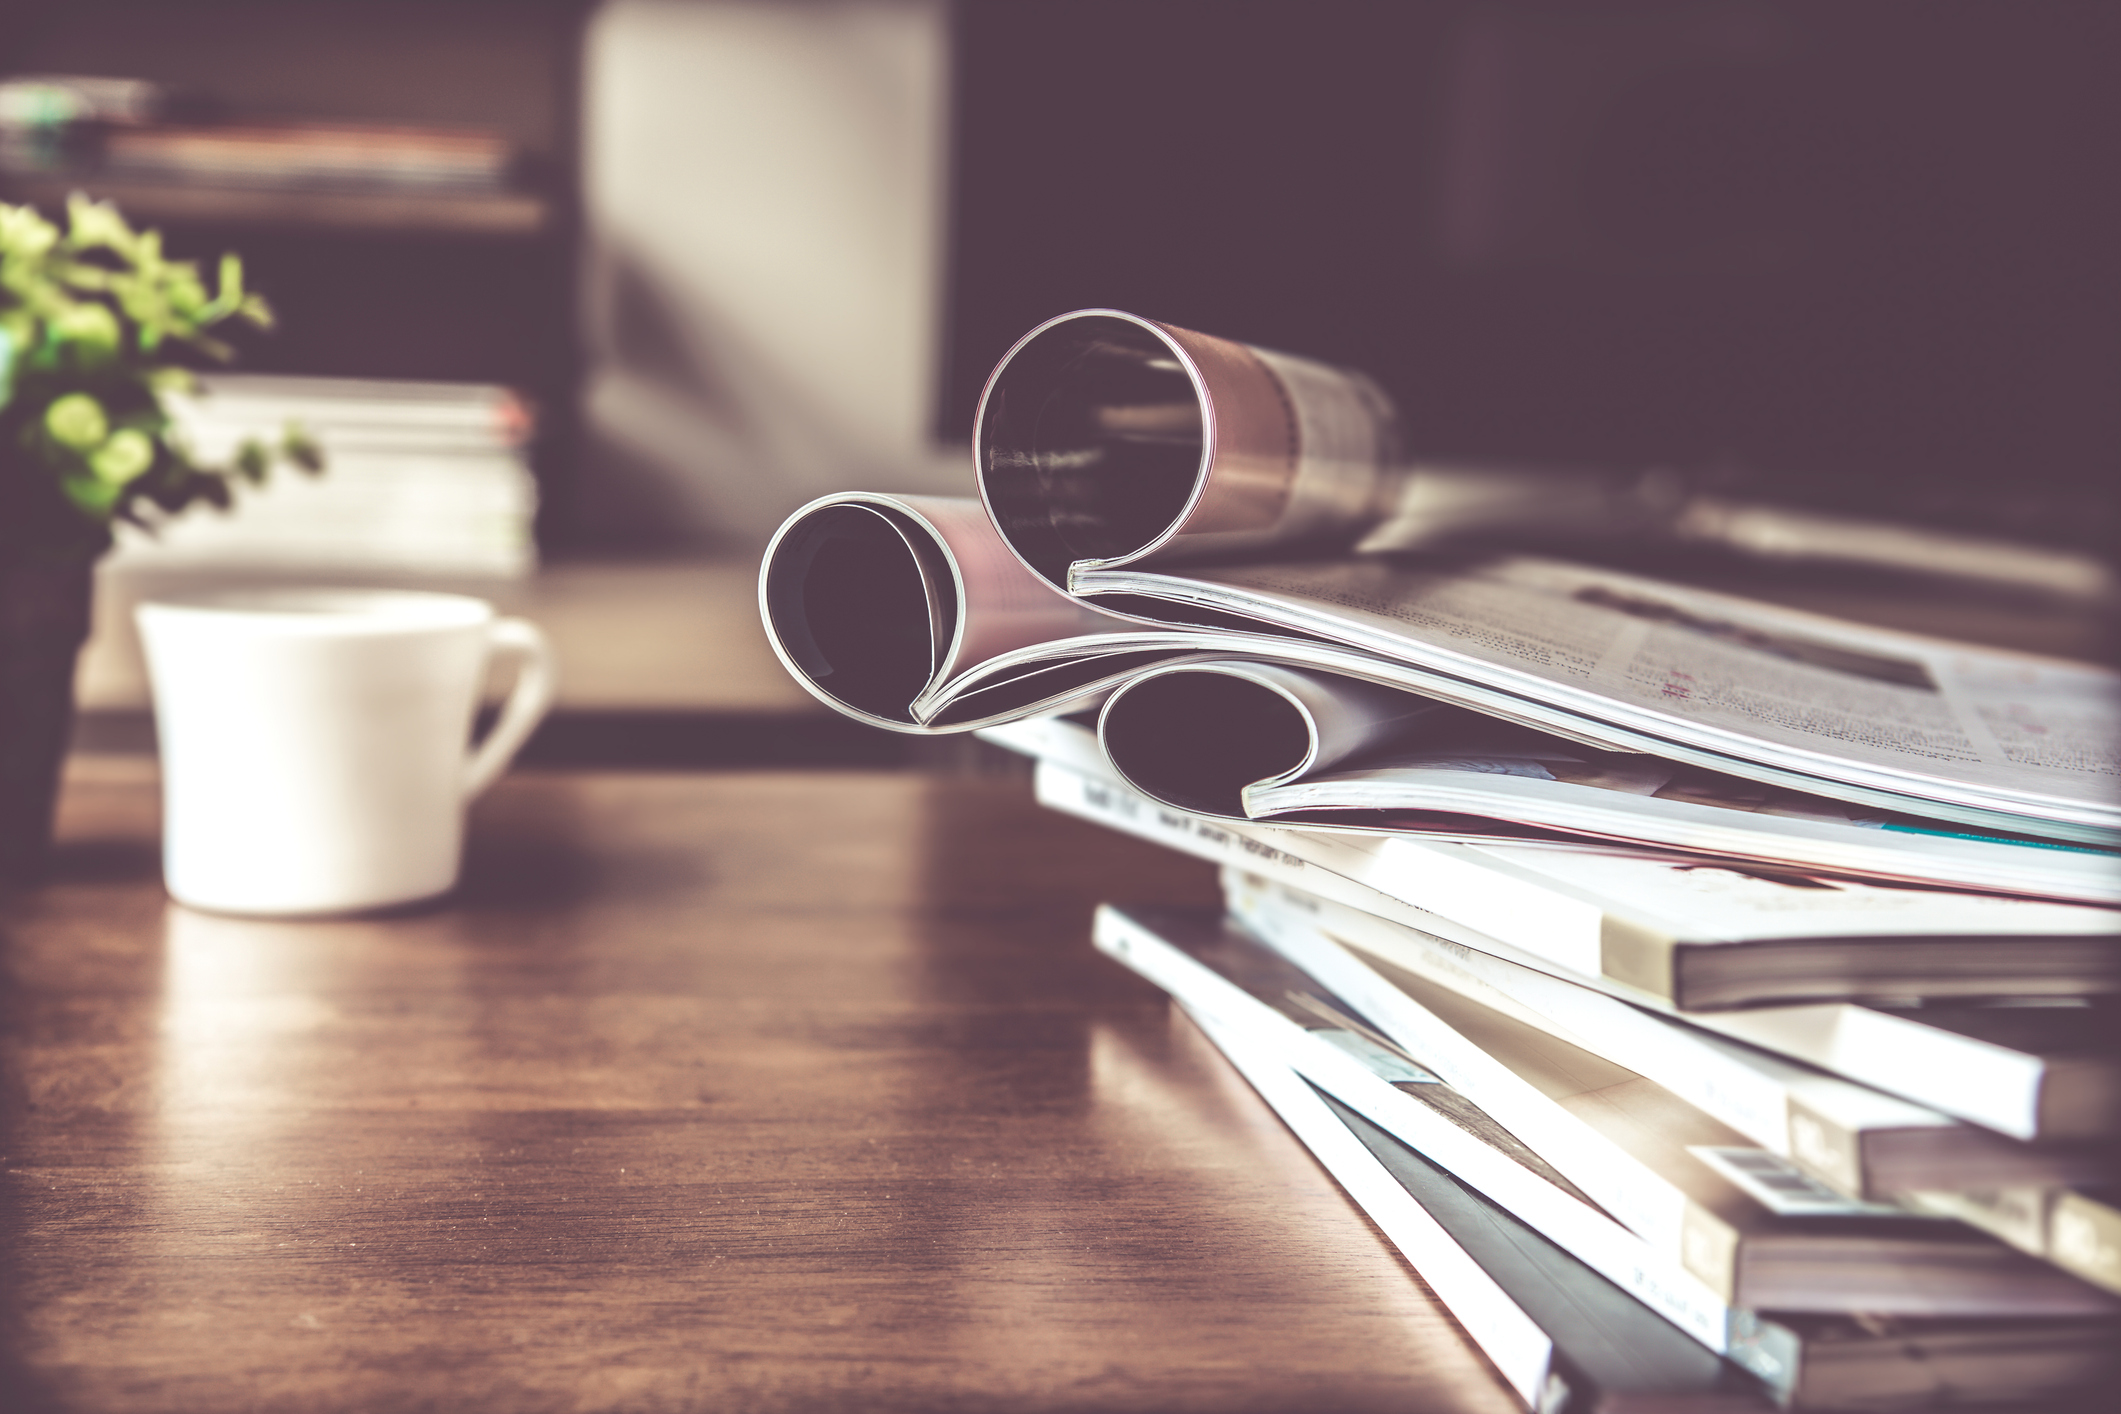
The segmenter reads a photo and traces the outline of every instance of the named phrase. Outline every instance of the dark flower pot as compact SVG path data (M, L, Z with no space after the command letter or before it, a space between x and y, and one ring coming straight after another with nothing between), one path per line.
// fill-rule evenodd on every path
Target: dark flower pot
M0 545L0 884L33 882L43 875L49 853L58 780L72 729L74 664L90 627L93 559L70 557L48 560Z

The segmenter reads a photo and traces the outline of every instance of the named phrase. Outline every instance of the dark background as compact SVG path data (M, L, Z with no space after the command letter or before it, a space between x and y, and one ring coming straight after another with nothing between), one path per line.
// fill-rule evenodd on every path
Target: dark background
M1015 338L1054 313L1099 304L1371 371L1400 403L1412 453L1432 458L1686 467L1752 495L2103 545L2121 423L2111 195L2120 127L2115 7L2091 4L1721 3L1601 5L1315 0L967 0L958 11L951 303L938 435L966 440L983 377Z

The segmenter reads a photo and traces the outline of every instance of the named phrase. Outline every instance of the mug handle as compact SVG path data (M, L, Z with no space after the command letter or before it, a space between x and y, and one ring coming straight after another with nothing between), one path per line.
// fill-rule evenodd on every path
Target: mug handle
M494 652L518 659L516 679L492 729L465 763L462 785L462 796L467 801L487 789L503 772L552 704L556 682L555 658L546 635L533 623L519 618L501 618L489 624L489 643Z

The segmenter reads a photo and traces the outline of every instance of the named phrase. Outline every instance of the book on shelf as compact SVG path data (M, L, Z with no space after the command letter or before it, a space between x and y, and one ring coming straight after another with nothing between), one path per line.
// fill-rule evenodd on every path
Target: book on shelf
M1354 1106L1298 1075L1250 1030L1188 1007L1192 1019L1427 1281L1527 1407L1538 1410L1781 1408L1788 1409L1917 1408L1946 1403L2081 1397L2113 1376L2116 1321L2102 1316L1963 1319L1744 1313L1724 1359L1701 1347L1560 1244L1464 1183Z
M154 121L164 110L166 95L161 86L143 80L103 76L46 73L10 75L0 79L0 174L37 174L67 170L93 155L86 139L111 127L143 124Z
M287 191L353 189L496 193L509 187L519 156L505 136L487 128L423 126L368 121L221 117L201 97L137 78L67 74L25 74L0 78L0 171L105 179L126 183L268 188Z
M246 122L206 125L150 125L112 129L103 138L97 172L117 180L286 189L373 189L495 193L507 188L515 158L511 145L500 134L474 129L446 129L345 122Z
M79 124L135 126L151 123L162 116L169 96L163 85L136 78L60 73L24 73L0 77L0 130L56 129Z
M208 464L224 463L247 437L273 442L292 424L311 435L325 452L325 471L312 477L281 467L263 485L239 487L236 513L195 512L142 527L121 527L113 563L121 568L357 572L451 578L514 578L534 568L537 491L526 457L532 411L513 390L491 385L216 374L200 376L196 393L169 399L176 430Z
M0 175L6 199L57 209L75 192L118 203L131 218L150 223L261 224L269 227L532 236L547 228L555 213L528 160L505 135L491 128L422 126L357 120L294 119L221 113L210 99L144 80L88 75L46 74L0 78Z

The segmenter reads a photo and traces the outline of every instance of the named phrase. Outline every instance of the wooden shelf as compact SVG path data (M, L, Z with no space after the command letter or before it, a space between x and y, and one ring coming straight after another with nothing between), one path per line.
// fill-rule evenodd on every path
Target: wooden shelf
M365 191L330 191L246 188L112 181L84 176L12 178L0 184L0 197L57 211L76 190L114 203L136 224L180 223L377 233L526 238L543 234L551 225L551 202L526 192L481 194Z

